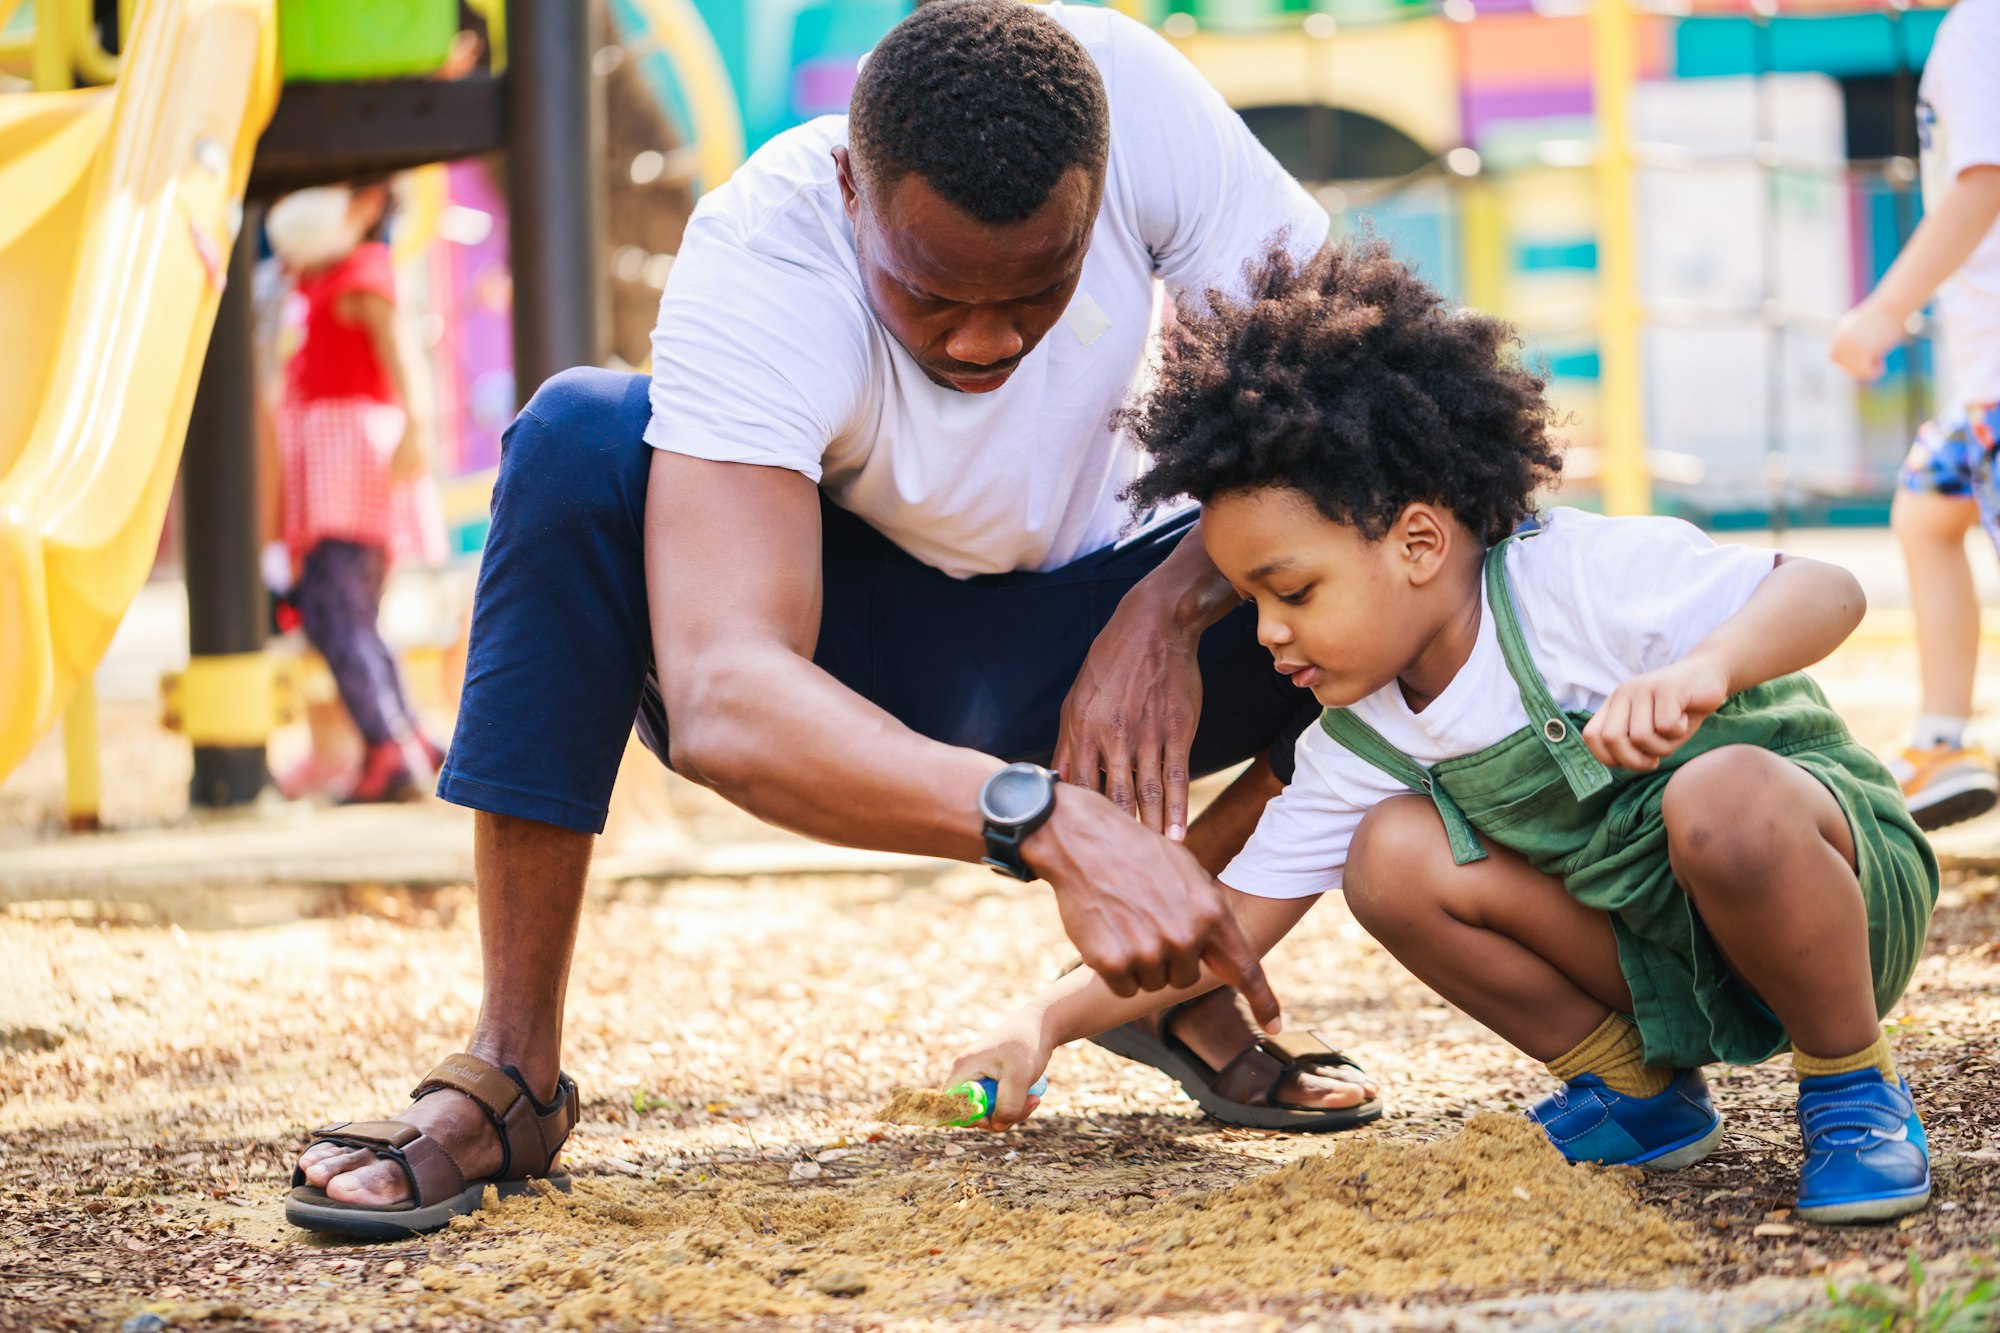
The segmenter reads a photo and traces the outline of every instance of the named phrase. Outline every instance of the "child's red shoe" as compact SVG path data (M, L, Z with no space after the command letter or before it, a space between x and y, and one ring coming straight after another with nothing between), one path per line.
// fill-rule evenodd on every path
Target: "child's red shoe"
M370 747L365 757L360 778L342 801L342 805L405 802L421 799L422 793L411 772L402 744L392 740Z

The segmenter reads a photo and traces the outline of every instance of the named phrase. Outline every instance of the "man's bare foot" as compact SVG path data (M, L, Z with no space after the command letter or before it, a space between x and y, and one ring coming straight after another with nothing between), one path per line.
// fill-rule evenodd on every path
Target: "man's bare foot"
M1221 988L1175 1012L1168 1032L1210 1068L1219 1070L1251 1046L1256 1039L1256 1029L1232 989ZM1358 1105L1378 1097L1380 1088L1372 1077L1351 1067L1298 1073L1288 1076L1273 1093L1273 1101L1284 1106L1308 1109L1336 1109Z
M504 1149L495 1126L480 1105L464 1094L449 1088L436 1090L387 1117L416 1127L440 1142L468 1180L477 1180L501 1169ZM400 1165L367 1150L321 1142L307 1149L297 1161L307 1183L322 1190L334 1201L371 1207L391 1206L411 1199L409 1181ZM537 1099L545 1101L554 1095L555 1075L536 1088ZM497 1065L506 1061L473 1048Z

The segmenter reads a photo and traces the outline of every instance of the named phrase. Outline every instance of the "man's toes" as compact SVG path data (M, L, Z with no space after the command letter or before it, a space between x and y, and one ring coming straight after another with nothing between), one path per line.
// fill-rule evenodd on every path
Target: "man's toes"
M1289 1079L1276 1097L1281 1104L1310 1109L1337 1109L1358 1105L1370 1099L1364 1089L1348 1081L1308 1074L1297 1074Z
M323 1187L328 1197L338 1202L367 1206L385 1206L404 1201L409 1197L408 1181L400 1167L393 1162L376 1158L333 1177Z
M377 1159L372 1152L336 1144L319 1144L300 1159L300 1167L309 1185L325 1190L330 1180L345 1173L354 1171Z

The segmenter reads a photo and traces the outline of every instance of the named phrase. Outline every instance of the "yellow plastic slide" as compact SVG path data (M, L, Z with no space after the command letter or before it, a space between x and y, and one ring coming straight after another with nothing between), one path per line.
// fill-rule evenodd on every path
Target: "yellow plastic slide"
M16 765L96 667L155 556L256 142L270 116L278 93L272 0L140 0L114 87L79 91L0 94L0 777Z

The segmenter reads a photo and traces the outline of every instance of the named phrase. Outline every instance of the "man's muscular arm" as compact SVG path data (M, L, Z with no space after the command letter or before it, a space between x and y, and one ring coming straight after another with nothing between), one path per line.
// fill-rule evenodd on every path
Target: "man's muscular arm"
M646 510L646 564L656 659L676 770L768 821L834 843L976 860L983 852L976 796L999 760L919 736L811 663L821 608L819 498L812 480L788 469L694 459L662 451L653 460ZM1242 991L1261 1021L1277 1024L1277 1004L1218 887L1185 850L1144 831L1102 796L1064 788L1052 818L1023 844L1027 863L1055 887L1066 930L1086 961L1119 994L1194 984L1204 960Z

